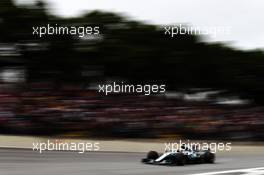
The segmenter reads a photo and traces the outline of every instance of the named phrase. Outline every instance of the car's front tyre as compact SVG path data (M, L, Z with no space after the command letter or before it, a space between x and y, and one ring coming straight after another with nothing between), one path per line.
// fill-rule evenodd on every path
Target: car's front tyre
M149 153L148 151L147 158L147 159L152 160L156 160L159 156L159 154L155 151L150 151Z

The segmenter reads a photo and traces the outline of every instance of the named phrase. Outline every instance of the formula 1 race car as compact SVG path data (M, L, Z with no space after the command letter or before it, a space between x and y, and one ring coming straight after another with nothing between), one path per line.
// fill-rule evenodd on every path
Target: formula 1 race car
M180 165L182 166L186 164L205 163L214 163L215 161L215 154L213 153L209 150L199 150L191 149L183 145L181 150L165 152L164 154L160 155L155 151L151 151L148 153L146 158L142 159L142 162L146 164L165 165Z

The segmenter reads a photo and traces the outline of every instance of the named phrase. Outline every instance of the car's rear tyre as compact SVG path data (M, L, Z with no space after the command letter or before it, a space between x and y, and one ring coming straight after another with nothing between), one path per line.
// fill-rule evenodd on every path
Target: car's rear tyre
M206 152L204 156L204 162L207 163L214 163L215 161L215 154L214 154L210 152Z
M147 159L156 160L159 156L159 154L155 151L150 151L149 153L148 151L147 158Z

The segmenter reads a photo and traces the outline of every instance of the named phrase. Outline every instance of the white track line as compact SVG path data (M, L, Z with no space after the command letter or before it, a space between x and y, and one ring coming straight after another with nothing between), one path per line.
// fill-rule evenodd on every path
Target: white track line
M258 167L260 168L255 168L243 169L229 170L225 171L211 172L205 173L191 174L194 175L215 175L229 173L235 173L239 172L246 173L250 173L260 170L262 170L262 172L264 171L264 167Z

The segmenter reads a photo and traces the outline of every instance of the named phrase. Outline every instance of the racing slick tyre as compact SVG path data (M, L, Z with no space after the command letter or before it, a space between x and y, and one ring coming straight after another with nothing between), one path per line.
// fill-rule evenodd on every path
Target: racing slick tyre
M215 154L214 154L210 152L206 152L204 156L204 162L207 163L214 163L215 161Z
M147 159L152 160L156 160L159 156L157 152L155 151L150 151L149 153L148 151L147 158Z

